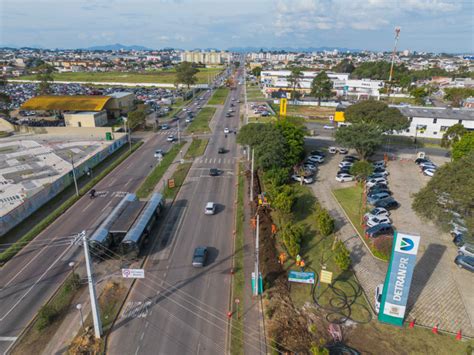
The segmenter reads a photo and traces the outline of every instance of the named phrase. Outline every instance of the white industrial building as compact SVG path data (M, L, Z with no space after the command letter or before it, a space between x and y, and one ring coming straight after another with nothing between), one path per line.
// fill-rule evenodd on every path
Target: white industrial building
M365 98L374 98L379 99L380 95L380 89L384 87L384 82L379 80L361 79L362 80L349 79L349 73L338 73L326 72L333 83L333 90L335 95L340 96L354 96L358 99ZM281 90L292 91L288 78L292 72L289 70L280 70L278 71L262 71L260 79L262 87L265 89L266 94L270 96L272 92ZM312 81L320 73L316 71L303 71L302 76L298 84L297 90L306 94L310 94Z
M441 139L443 135L449 127L459 123L463 125L466 129L474 131L474 110L472 109L461 108L423 107L399 106L392 106L398 108L402 114L409 118L410 123L410 127L404 131L398 133L399 135L422 138L434 138Z

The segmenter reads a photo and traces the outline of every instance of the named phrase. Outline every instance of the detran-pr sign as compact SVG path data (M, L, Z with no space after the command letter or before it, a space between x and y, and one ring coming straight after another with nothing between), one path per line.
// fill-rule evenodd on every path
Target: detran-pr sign
M379 315L378 317L379 321L396 325L402 326L405 314L411 282L416 261L416 257L420 240L420 236L414 236L396 232L394 238L391 258L385 281Z

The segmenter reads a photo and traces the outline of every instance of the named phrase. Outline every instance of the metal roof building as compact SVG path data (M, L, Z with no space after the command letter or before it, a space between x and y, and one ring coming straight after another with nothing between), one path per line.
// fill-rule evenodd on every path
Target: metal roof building
M107 103L113 97L109 96L90 95L62 96L56 96L52 95L50 96L37 96L26 101L21 107L22 110L41 111L102 111Z

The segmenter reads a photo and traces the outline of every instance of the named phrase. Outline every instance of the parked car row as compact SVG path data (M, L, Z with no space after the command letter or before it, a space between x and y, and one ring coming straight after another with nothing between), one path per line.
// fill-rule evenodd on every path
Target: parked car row
M263 117L272 115L267 105L251 104L250 107L254 110L254 114L258 114Z
M415 159L415 163L420 167L420 171L425 175L430 177L434 176L435 173L437 169L437 165L427 158L420 158L422 157Z
M312 184L315 180L314 176L317 170L318 164L324 163L325 155L321 150L315 150L310 152L303 162L293 175L291 176L292 180L306 184Z
M346 155L343 159L338 165L340 170L337 172L336 177L336 181L343 182L347 182L355 180L355 176L352 175L350 171L355 162L359 161L359 158L356 157L351 155ZM346 153L342 153L340 154L344 154Z

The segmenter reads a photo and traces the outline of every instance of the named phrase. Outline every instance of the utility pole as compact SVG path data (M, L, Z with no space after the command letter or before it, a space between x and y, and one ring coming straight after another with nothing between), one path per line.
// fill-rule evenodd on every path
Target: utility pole
M131 131L130 124L128 122L127 120L128 132L128 140L130 153L132 151L131 138Z
M259 295L259 215L257 210L256 225L256 242L255 269L255 282L254 287L255 285L254 291L254 295Z
M251 176L250 197L250 201L253 201L253 194L254 176L254 149L252 149L252 153L251 168Z
M96 295L95 284L93 278L92 264L90 258L88 243L85 231L81 233L82 236L85 255L86 268L87 272L89 289L90 296L91 308L93 319L95 336L98 340L101 338L102 328L101 322Z
M178 136L178 141L179 145L181 143L180 130L180 123L178 118L177 123L178 134L177 132Z
M72 169L74 183L75 185L76 195L79 196L79 192L77 182L75 171L73 156L72 152L71 154L70 152L70 157L71 161Z
M392 79L393 73L394 63L396 52L398 42L400 33L400 29L401 28L397 27L395 29L395 43L392 55L391 62L391 66L389 76L389 80L387 94L388 99L390 98L391 86Z

